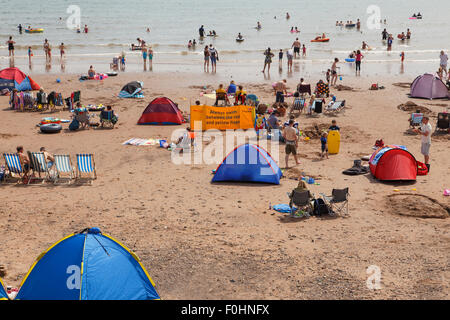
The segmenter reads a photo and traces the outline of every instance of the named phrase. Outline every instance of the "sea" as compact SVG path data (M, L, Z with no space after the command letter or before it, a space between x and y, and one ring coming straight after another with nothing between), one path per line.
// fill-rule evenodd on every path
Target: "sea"
M14 65L29 73L70 73L85 74L91 65L99 72L109 72L112 59L123 52L126 56L126 72L143 72L142 53L129 50L132 43L137 44L136 38L144 39L153 49L154 55L152 72L178 72L203 73L203 47L212 44L218 50L219 58L217 73L223 73L231 77L250 79L261 76L264 62L264 50L270 47L275 54L271 70L273 77L293 76L287 72L286 55L279 69L278 53L280 49L288 50L297 37L306 47L306 56L294 60L294 73L307 76L316 73L325 73L335 57L339 58L340 75L354 74L354 64L345 61L351 51L360 49L364 40L371 48L362 52L364 56L361 73L369 76L406 74L411 76L426 72L436 72L439 66L439 56L441 49L450 54L450 21L448 17L450 10L450 0L282 0L234 0L222 1L200 0L139 0L23 0L19 2L11 0L0 0L0 69L11 66L6 42L11 35L16 43ZM52 64L46 67L43 48L44 39L48 39L52 47ZM381 33L384 28L394 36L392 51L388 52L385 44L381 39ZM198 29L202 24L206 31L215 30L218 36L199 39ZM29 34L17 31L20 23L24 28L44 28L44 33ZM356 23L358 18L361 22L361 29L336 26L336 21ZM324 43L313 43L309 41L324 33L331 41ZM409 29L412 35L410 40L400 41L396 35ZM58 48L62 42L66 47L66 55L61 63ZM89 33L76 33L76 24L88 26ZM33 51L32 66L28 64L27 50L30 45ZM188 41L195 39L197 43L196 48L187 48ZM405 52L405 64L400 63L400 52ZM408 19L420 11L422 19ZM237 33L243 34L244 41L236 42ZM290 33L292 27L299 29L298 33ZM262 26L260 30L255 28L259 20Z

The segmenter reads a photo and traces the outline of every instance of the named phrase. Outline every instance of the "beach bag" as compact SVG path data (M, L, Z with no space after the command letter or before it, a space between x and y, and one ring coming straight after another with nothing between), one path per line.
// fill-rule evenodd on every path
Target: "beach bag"
M72 131L78 130L80 125L79 121L76 119L75 119L70 123L69 127L69 130Z
M326 204L322 198L317 198L319 199L314 199L313 214L313 215L320 216L324 214L329 214L329 208Z
M423 163L418 161L416 161L417 165L417 175L423 176L421 175L426 175L428 174L428 170L427 166Z

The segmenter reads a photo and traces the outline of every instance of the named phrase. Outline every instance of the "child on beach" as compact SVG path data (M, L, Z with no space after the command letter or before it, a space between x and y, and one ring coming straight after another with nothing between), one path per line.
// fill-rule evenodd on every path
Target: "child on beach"
M282 64L283 54L284 54L282 49L280 49L279 54L279 64L281 68Z
M32 48L30 47L32 46L28 47L28 53L29 63L31 66L31 58L33 55Z
M302 56L305 57L306 55L306 49L305 44L303 44L302 49Z
M330 79L331 71L329 68L326 73L326 79L328 85L330 83Z
M401 59L401 63L403 64L405 57L405 53L402 51L400 55Z
M60 57L61 59L62 60L65 53L65 48L64 43L60 43L62 44L59 46L60 53Z
M327 138L327 132L323 132L320 140L321 142L321 159L323 159L325 154L327 159L329 158L328 155Z

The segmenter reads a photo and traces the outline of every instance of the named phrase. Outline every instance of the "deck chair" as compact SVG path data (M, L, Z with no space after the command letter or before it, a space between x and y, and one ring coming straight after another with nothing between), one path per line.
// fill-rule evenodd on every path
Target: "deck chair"
M110 63L110 69L114 71L118 71L119 67L119 58L115 57L114 57L112 61L112 63Z
M302 98L295 98L293 104L291 108L290 107L289 115L293 113L294 111L298 111L300 115L301 114L304 108L306 100Z
M76 179L79 183L83 180L88 180L90 183L97 178L96 173L95 167L94 156L93 154L78 154L76 155L77 161L77 170Z
M106 110L102 110L99 116L100 118L100 122L102 127L105 127L114 128L114 126L116 122L113 118L114 118L114 114L112 110L108 111Z
M22 179L24 175L23 167L18 154L5 154L7 153L3 154L5 160L6 166L6 170L4 178L4 182L8 182L11 179Z
M289 206L291 210L290 217L297 218L305 217L309 217L313 212L313 207L311 201L312 196L309 190L299 191L294 189L291 193L287 193L290 200ZM294 205L298 207L298 211L296 212L301 212L301 214L294 213L293 207Z
M75 178L75 172L74 168L71 163L71 160L69 155L54 155L55 160L55 164L56 174L54 180L54 184L57 184L59 180L68 180L68 184L69 183Z
M321 193L322 197L324 201L331 209L329 213L330 215L341 214L348 215L348 204L349 188L344 188L346 189L333 189L332 191L332 195L330 196L326 196L325 194Z
M413 113L411 114L410 127L414 128L416 126L420 126L421 123L424 115L422 114L424 113Z
M336 102L330 101L330 102L326 107L324 111L326 113L336 113L341 111L345 106L345 100L341 100L343 101L334 101Z
M28 184L30 184L32 180L41 180L42 182L43 183L50 178L49 170L47 161L46 160L43 152L33 152L33 153L28 151L28 156L30 160L30 169L32 169L33 175L30 175L28 180Z
M436 130L450 130L450 118L448 113L438 113L438 117L437 121Z

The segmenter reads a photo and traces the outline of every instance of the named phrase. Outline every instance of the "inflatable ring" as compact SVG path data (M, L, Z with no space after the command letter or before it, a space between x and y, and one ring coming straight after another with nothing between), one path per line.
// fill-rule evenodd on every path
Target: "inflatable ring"
M354 62L355 60L355 58L346 58L345 61L348 62Z
M40 126L40 129L42 133L58 133L62 130L62 126L60 124L54 123L50 123L52 124L45 124Z

